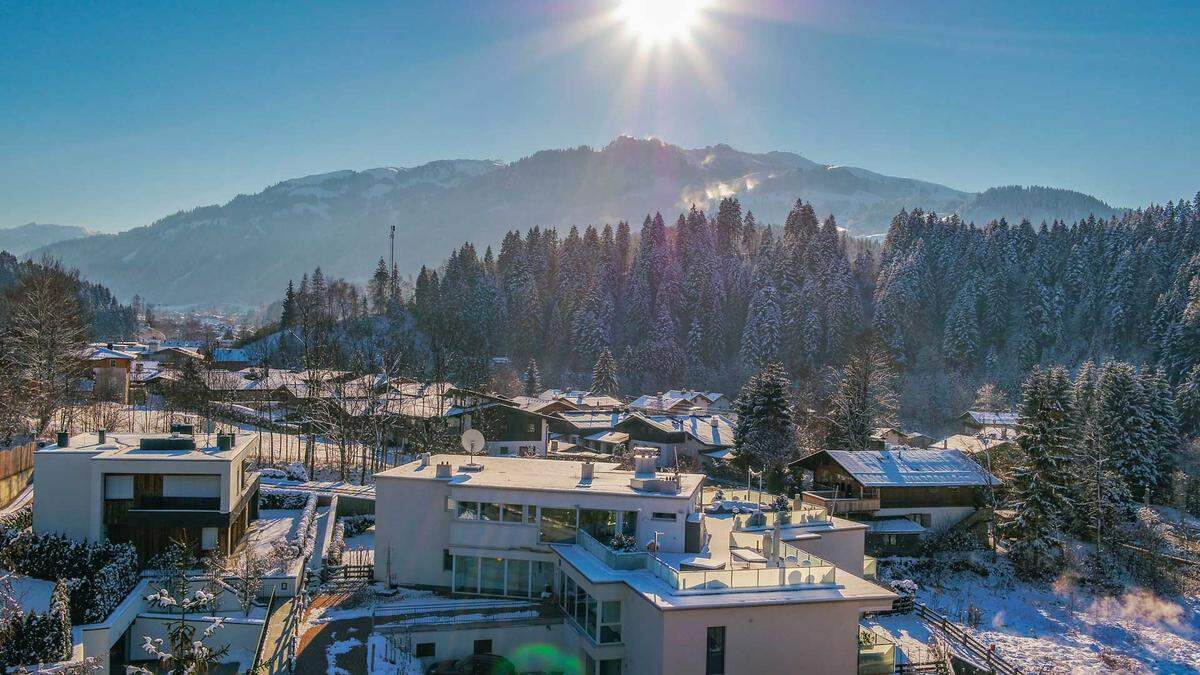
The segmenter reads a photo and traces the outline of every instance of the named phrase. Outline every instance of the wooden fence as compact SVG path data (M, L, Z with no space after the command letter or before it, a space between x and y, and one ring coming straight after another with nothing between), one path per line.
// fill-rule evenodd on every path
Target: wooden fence
M1021 671L996 655L993 649L985 645L951 620L921 603L916 603L915 608L918 615L932 626L940 630L946 640L955 644L969 657L974 660L977 664L998 675L1021 675Z
M36 448L36 442L31 441L23 444L0 450L0 480L33 469L33 454Z

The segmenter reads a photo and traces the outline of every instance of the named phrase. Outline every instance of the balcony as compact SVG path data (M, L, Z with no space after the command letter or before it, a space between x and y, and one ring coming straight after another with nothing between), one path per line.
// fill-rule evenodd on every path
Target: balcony
M140 495L135 498L132 506L133 510L210 510L215 511L220 509L220 497L176 497L156 495Z
M613 570L634 572L645 570L662 580L678 592L727 592L743 590L776 589L791 589L836 584L836 567L824 560L801 550L785 542L779 542L779 552L774 561L749 564L736 562L729 550L709 551L710 555L718 556L724 560L724 569L704 570L683 570L681 565L664 560L669 554L657 555L647 551L625 552L612 550L581 530L576 539L577 545ZM761 551L762 537L747 533L731 533L729 547ZM733 568L739 564L748 565L743 568Z
M859 675L886 675L895 672L896 666L896 644L891 640L860 625L859 630L858 671Z
M880 506L880 499L878 493L866 491L858 496L848 495L843 491L828 489L818 489L802 492L801 498L803 503L826 509L830 515L871 512L879 510Z

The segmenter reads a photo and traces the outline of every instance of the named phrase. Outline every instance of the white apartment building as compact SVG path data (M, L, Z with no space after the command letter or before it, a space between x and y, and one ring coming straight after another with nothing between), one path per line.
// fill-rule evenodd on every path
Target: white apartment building
M637 453L638 471L619 470L615 464L492 457L476 458L472 467L465 456L429 456L376 475L375 578L389 583L432 587L469 595L542 599L556 607L564 628L538 634L578 660L587 675L643 674L854 673L858 670L858 624L862 611L888 609L896 595L862 578L864 525L829 517L823 510L806 508L792 514L790 521L752 526L744 515L707 516L700 510L704 475L657 472L654 451ZM513 641L483 639L491 647ZM491 638L475 628L472 639Z
M175 539L192 543L198 552L211 551L230 552L240 542L250 521L258 517L258 473L246 469L259 444L258 434L127 434L98 432L70 435L59 433L58 442L34 452L34 482L36 497L33 513L34 531L59 533L78 540L98 541L105 540L133 542L143 560L153 557Z

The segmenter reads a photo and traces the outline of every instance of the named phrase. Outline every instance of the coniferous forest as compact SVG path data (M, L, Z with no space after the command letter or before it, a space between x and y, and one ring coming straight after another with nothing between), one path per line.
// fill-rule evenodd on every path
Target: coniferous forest
M386 355L415 376L439 374L464 384L496 383L496 357L507 357L505 368L521 374L535 360L545 386L589 388L594 362L607 346L616 359L620 392L631 395L687 386L735 395L750 376L767 363L782 363L801 406L823 411L837 384L830 375L863 342L883 344L895 370L900 422L930 432L943 431L987 383L1002 408L1016 404L1023 381L1035 364L1078 365L1116 359L1162 367L1173 386L1200 376L1200 197L1147 207L1110 220L1091 218L1074 223L993 222L980 226L916 209L897 213L883 242L846 237L834 219L799 199L783 224L761 224L732 197L722 201L715 214L693 209L671 221L656 213L641 223L508 232L497 250L466 242L440 266L423 268L410 285L381 259L364 289L315 271L287 289L282 322L296 331L329 335L327 361ZM300 358L280 347L271 357L282 363Z

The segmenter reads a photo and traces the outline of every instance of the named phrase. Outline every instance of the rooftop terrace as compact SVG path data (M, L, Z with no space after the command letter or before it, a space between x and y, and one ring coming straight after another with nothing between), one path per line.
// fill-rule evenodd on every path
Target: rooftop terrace
M234 435L228 450L219 446L218 434L149 434L105 433L103 438L96 431L71 436L66 445L50 444L37 452L76 452L93 455L97 459L139 459L180 461L213 460L230 460L253 441L256 435L247 433Z
M639 485L635 479L645 476L632 471L618 469L615 463L592 463L591 478L584 478L584 462L544 459L476 456L473 461L478 468L474 470L464 468L470 459L463 455L434 455L426 463L416 460L377 474L377 480L392 478L446 481L454 486L530 490L580 492L621 495L652 496L667 498L689 498L699 490L705 478L702 474L679 474L679 492L657 491L644 482ZM449 464L449 475L438 476L438 464ZM658 474L660 480L674 479L674 474Z

